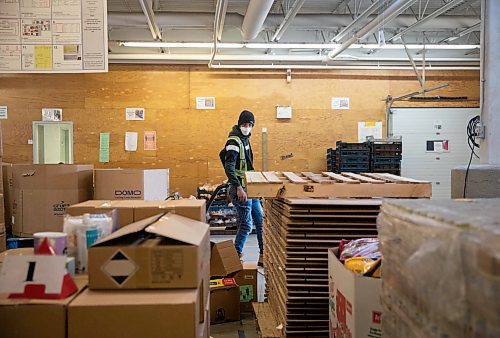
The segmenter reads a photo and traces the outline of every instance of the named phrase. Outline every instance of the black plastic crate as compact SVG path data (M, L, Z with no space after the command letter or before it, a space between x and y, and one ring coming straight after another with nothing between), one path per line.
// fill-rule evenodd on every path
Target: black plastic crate
M402 144L401 142L397 142L381 143L371 142L370 145L372 151L395 151L402 152Z
M368 164L350 163L340 163L342 164L338 165L339 170L345 171L356 170L363 170L367 171L369 170L369 166Z
M375 158L378 157L397 157L402 158L402 153L403 152L399 151L381 150L379 151L373 151L371 154L371 156Z
M364 150L369 151L370 149L370 147L368 143L367 142L359 143L351 143L339 141L336 142L337 151L342 150L351 150L349 151L356 150Z
M400 165L401 159L400 157L374 157L371 162L372 162L373 165L385 164L389 164Z
M338 156L336 160L336 163L363 163L361 164L365 163L369 164L371 161L369 156L344 156L342 157Z
M370 152L367 150L339 150L336 152L337 156L364 156L368 157L370 156Z

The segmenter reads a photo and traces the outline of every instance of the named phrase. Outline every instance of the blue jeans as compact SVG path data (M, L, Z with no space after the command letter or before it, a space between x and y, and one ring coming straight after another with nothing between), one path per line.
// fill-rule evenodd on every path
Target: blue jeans
M259 199L249 199L245 202L240 202L238 199L235 187L231 186L229 190L229 193L231 200L237 211L239 223L235 240L235 247L238 254L242 254L244 245L254 225L255 225L260 252L263 253L263 237L262 233L263 215L263 211L261 203Z

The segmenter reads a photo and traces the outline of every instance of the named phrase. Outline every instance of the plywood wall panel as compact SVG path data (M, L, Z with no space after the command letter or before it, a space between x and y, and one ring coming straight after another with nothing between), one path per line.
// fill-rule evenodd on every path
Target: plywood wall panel
M255 166L259 171L262 167L262 127L267 128L268 170L293 171L320 171L325 169L325 149L333 146L337 140L357 141L357 121L385 121L385 99L388 95L397 96L418 90L419 86L412 71L366 71L354 70L316 71L292 71L292 83L287 83L285 70L209 71L202 67L176 67L141 65L111 65L109 74L22 75L0 75L0 105L8 105L9 119L3 122L4 161L19 163L32 161L32 146L26 143L32 136L31 123L40 119L42 107L62 107L64 119L74 121L74 155L76 163L92 163L99 168L123 167L140 168L170 168L171 191L179 191L186 196L196 193L196 187L207 182L217 184L226 178L218 157L231 127L235 124L241 109L250 109L256 116L257 124L252 132ZM446 82L451 86L427 95L458 95L479 98L478 71L447 72L427 72L428 87ZM99 163L99 132L110 132L110 163ZM146 121L125 121L125 107L146 107ZM124 152L124 136L127 131L139 132L138 152ZM351 98L351 109L346 111L330 110L331 96L345 96ZM216 110L196 110L195 102L196 96L216 96ZM143 151L144 131L157 131L157 151ZM288 121L276 120L276 105L293 105L293 118ZM425 103L403 102L394 104L400 106L477 105L477 101L446 103Z

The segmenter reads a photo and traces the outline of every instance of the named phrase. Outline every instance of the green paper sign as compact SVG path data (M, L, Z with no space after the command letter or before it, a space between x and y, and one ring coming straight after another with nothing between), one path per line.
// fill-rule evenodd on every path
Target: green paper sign
M254 298L253 286L251 285L241 285L240 288L240 302L251 302Z
M108 163L109 161L109 146L110 136L109 132L101 132L100 135L100 139L99 158L99 162L104 163Z

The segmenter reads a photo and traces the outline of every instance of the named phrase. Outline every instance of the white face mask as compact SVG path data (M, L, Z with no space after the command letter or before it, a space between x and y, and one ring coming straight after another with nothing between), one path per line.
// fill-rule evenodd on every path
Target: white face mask
M240 127L240 129L242 133L244 136L248 136L250 134L252 127Z

